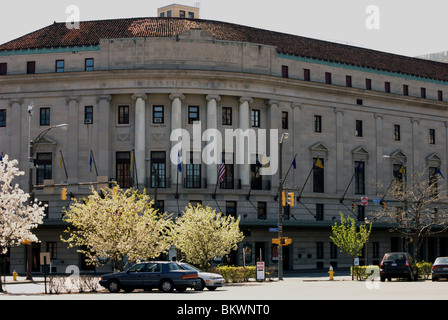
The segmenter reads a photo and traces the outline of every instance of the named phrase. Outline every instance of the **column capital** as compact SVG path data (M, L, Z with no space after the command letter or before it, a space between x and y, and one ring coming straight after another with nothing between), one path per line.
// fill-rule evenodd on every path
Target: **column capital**
M22 98L12 98L11 100L10 98L9 104L10 108L13 104L17 104L16 103L20 105L22 105L24 103L24 99Z
M221 102L221 97L218 95L207 95L206 98L207 101L209 101L213 99L219 102L220 100Z
M71 101L75 101L76 103L80 103L82 99L82 97L80 96L69 96L71 97L66 97L66 104L69 105Z
M180 93L172 93L171 95L170 93L169 99L172 100L176 99L177 98L181 100L181 101L185 99L185 98L184 94Z
M99 102L103 100L105 100L109 102L112 100L112 96L110 95L101 95L97 97L97 102Z
M132 97L133 101L135 101L140 98L141 99L145 101L147 100L148 96L146 94L142 93L135 93L137 94L133 94Z
M275 105L279 106L280 102L281 101L277 100L269 99L271 100L267 100L266 103L267 106L271 106Z
M247 96L244 96L240 97L239 101L240 103L249 102L251 104L253 103L253 99L251 97Z

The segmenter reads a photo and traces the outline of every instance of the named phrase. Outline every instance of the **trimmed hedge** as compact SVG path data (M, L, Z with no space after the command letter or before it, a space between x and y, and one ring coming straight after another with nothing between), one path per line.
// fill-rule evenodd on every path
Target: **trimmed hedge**
M256 279L256 266L239 267L233 266L220 266L213 268L209 271L222 275L226 283L232 283L247 282L251 279ZM266 279L270 279L273 277L275 270L273 267L266 267Z

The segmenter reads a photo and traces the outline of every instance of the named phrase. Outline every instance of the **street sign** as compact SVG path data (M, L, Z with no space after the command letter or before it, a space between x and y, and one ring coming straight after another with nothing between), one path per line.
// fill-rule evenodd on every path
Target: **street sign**
M373 199L372 202L375 203L380 203L381 201L381 199Z
M280 230L277 228L269 228L269 232L277 232Z
M361 197L361 205L366 206L368 203L368 198L366 196L362 196L364 197Z

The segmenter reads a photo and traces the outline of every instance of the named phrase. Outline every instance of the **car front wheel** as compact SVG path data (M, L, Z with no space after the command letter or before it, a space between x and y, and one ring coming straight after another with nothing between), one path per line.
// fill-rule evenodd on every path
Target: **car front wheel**
M118 293L120 291L121 287L120 282L118 280L114 279L109 281L107 287L110 293Z
M197 291L202 291L204 289L205 285L204 281L202 279L198 279L201 281L196 282L195 287L194 285L194 290Z

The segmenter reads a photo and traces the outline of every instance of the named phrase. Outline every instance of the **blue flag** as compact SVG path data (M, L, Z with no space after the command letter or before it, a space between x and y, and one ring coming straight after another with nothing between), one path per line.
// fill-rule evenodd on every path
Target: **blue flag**
M294 157L292 164L293 168L296 169L296 158Z
M90 164L90 172L92 172L93 157L92 152L90 154L89 166Z
M178 172L182 172L182 165L180 155L178 151Z
M440 174L440 175L444 180L444 177L440 170L440 169L439 167L436 171L436 174Z

